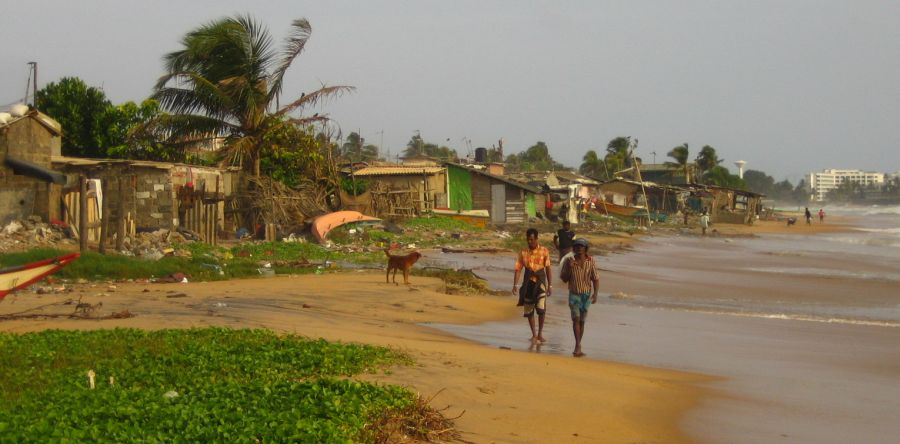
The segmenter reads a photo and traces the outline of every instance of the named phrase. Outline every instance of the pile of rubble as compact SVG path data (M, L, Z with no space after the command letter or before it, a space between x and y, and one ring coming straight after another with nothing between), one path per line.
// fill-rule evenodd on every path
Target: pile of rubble
M39 216L32 216L22 221L15 220L10 222L0 228L0 253L29 250L35 248L55 248L76 243L70 227L63 223L44 223Z
M64 223L59 222L47 223L43 222L39 216L31 216L24 220L13 220L0 228L0 253L25 251L37 248L56 248L65 250L71 249L78 244L77 239L71 227ZM150 232L140 232L132 237L126 237L123 241L123 250L120 254L156 260L168 255L190 255L190 251L176 251L173 245L201 240L199 235L189 230L179 228L174 230L162 229ZM114 246L115 234L110 238L110 244Z
M139 232L133 237L125 237L123 244L123 249L122 254L136 256L152 260L157 260L167 255L189 256L191 252L184 250L176 250L173 245L200 240L199 235L189 230L180 228L173 230L163 228L152 232Z

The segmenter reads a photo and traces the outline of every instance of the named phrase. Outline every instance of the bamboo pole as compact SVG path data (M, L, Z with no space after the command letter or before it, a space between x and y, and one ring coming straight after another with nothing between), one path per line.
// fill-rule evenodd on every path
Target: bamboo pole
M116 240L115 245L116 251L122 251L124 247L125 227L125 200L126 196L125 191L125 180L121 176L117 178L118 194L117 208L116 231Z
M87 179L83 174L79 178L80 183L79 204L79 228L79 247L81 252L86 252L88 248L88 239L87 192L88 188L87 183Z
M101 180L101 195L102 199L100 215L100 232L98 250L99 254L105 254L109 232L109 193L110 189L109 185L110 177L107 173Z

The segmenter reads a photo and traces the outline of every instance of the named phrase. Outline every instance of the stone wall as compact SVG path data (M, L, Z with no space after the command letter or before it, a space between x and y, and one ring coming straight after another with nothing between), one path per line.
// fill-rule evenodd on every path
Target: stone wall
M51 185L41 180L22 175L17 175L4 163L7 155L47 168L51 168L50 155L53 149L59 149L60 137L32 117L24 117L0 128L0 220L10 220L14 218L22 218L34 214L41 216L43 220L59 219L58 193L51 192ZM51 201L51 196L56 196L57 200Z

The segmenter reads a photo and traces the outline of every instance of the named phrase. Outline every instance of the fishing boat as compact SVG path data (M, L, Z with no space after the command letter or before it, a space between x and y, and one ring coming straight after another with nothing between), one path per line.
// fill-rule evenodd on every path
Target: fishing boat
M598 206L597 211L601 211L605 210L608 214L630 217L639 216L647 216L647 208L640 206L630 206L620 205L609 202L604 202Z
M81 254L76 252L66 255L34 262L22 265L0 268L0 300L10 293L27 287L54 273L79 257Z
M381 222L381 219L365 215L356 211L339 211L318 216L311 222L311 232L320 243L325 243L328 233L332 230L342 225L351 223L366 224L376 224Z

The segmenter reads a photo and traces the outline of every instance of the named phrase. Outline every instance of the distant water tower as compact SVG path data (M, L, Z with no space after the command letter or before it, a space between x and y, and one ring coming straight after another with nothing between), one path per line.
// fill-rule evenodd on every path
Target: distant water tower
M739 160L734 162L735 165L738 169L738 174L741 179L743 179L744 170L744 166L746 162L742 160Z

